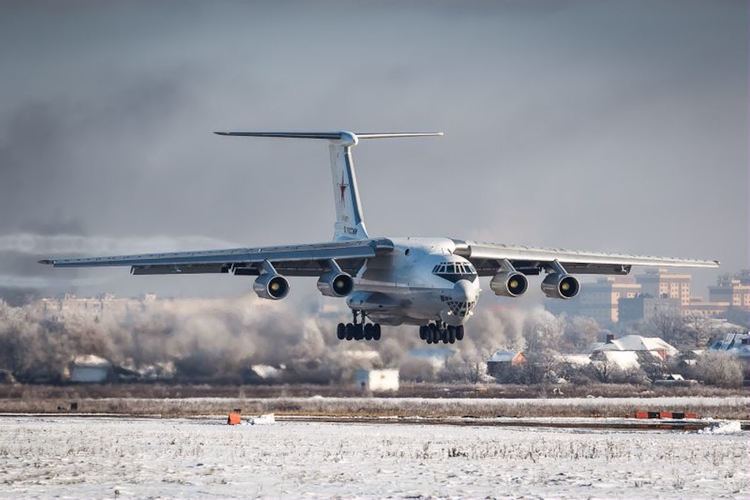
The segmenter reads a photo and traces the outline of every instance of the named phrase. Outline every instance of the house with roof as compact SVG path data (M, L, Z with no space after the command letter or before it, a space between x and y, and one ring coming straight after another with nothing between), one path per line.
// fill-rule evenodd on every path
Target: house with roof
M629 352L649 354L660 361L664 361L678 353L677 349L659 337L646 337L639 335L628 335L615 340L613 335L608 335L606 341L596 343L591 346L591 354L602 351L612 351Z
M640 368L639 352L635 351L605 350L598 350L591 354L590 358L592 363L605 363L609 365L614 366L624 371Z
M523 352L518 351L497 350L487 361L487 374L496 378L500 378L507 374L508 370L515 367L524 365L527 361L526 357Z

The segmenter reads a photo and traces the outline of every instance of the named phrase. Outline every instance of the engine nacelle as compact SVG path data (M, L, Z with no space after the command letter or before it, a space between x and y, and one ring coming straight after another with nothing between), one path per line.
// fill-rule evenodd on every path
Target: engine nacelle
M354 285L353 278L347 273L343 272L339 269L333 269L319 277L317 284L317 288L323 295L333 297L344 297L348 295L352 292Z
M490 280L490 287L495 294L499 296L516 297L522 295L527 290L528 284L527 278L521 273L514 271L502 271L504 272L499 272Z
M272 300L278 300L282 299L288 295L290 288L288 280L280 274L273 272L264 272L255 281L253 285L253 290L259 297Z
M570 275L556 272L552 272L546 276L541 285L541 289L546 296L551 298L570 299L576 296L580 290L580 283L576 278Z

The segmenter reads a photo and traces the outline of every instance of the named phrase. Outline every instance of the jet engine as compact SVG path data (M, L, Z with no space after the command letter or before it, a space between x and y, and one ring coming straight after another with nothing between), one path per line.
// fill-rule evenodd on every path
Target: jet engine
M254 292L260 297L265 299L278 300L282 299L288 295L290 288L288 280L281 275L275 272L264 272L255 281L253 285Z
M490 287L495 294L499 296L516 297L522 295L527 290L528 284L527 278L521 273L514 271L503 271L498 273L490 280Z
M576 296L580 290L580 283L576 278L568 274L556 272L552 272L547 275L541 284L541 288L543 292L547 297L563 299L570 299Z
M333 297L343 297L348 295L352 292L354 285L353 278L348 273L344 272L337 266L321 276L320 277L317 282L317 288L323 295Z

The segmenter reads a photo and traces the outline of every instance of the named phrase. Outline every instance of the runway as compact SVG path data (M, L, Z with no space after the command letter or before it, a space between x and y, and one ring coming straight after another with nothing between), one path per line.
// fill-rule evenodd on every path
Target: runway
M462 425L388 425L376 423L278 422L274 424L227 426L218 419L144 419L101 417L84 418L11 416L0 419L0 497L154 497L315 497L480 497L635 498L654 497L667 498L748 497L750 474L746 466L750 448L746 433L651 431L534 428Z

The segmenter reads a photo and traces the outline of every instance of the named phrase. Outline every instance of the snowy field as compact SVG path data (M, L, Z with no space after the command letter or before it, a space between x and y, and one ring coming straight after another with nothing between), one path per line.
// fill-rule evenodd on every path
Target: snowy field
M597 431L476 427L283 422L266 425L227 426L215 419L153 419L0 417L0 498L56 497L93 498L116 497L346 497L424 497L687 498L747 498L750 493L750 443L747 433L691 433L668 431Z

